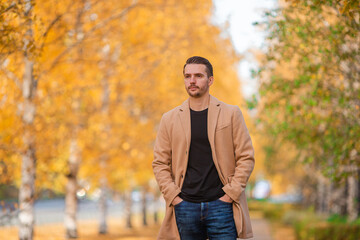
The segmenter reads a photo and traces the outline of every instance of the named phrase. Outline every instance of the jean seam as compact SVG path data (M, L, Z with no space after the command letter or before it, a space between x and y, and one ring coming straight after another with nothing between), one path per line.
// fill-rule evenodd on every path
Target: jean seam
M206 204L205 210L206 208L205 214L203 214L203 210L201 208L201 216L200 220L202 221L206 219L208 215L209 209L209 203L207 202L202 202Z

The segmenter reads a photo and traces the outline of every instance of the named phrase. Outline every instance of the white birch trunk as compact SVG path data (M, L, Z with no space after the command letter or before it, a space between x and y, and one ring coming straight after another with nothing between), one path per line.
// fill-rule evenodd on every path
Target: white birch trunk
M103 62L106 67L103 71L104 71L104 75L101 82L102 86L102 93L101 112L103 117L103 121L105 125L103 130L107 139L110 137L110 131L111 127L109 124L109 116L110 96L110 92L109 77L113 74L112 69L114 65L118 59L119 52L119 48L115 48L114 52L110 57L110 45L105 45L102 50L103 58ZM109 156L107 152L108 150L106 142L103 146L103 153L100 160L100 165L102 173L102 176L100 180L101 191L101 195L99 201L100 218L99 219L99 233L103 234L107 233L107 209L108 211L107 200L108 183L107 178L107 168ZM100 69L102 64L99 65ZM107 141L104 138L103 141Z
M108 156L107 152L106 143L101 144L103 153L100 158L100 168L102 172L101 174L102 176L100 180L101 196L100 194L99 205L99 234L107 234L107 173L106 175L107 170L107 166ZM109 107L110 88L109 87L108 79L110 75L110 70L105 69L105 73L102 79L102 91L101 108L102 118L105 125L103 130L106 136L109 136L110 127L108 123ZM106 45L102 50L103 56L103 62L106 65L108 58L108 54L110 50L110 46ZM106 141L104 138L102 141Z
M78 146L76 138L72 138L70 145L70 154L68 163L69 167L69 172L67 176L68 180L66 187L65 206L65 214L64 223L66 231L66 238L77 238L77 221L76 223L77 205L78 203L76 194L78 188L77 177L79 166L80 161L78 152L79 152Z
M77 138L80 126L75 123L72 127L73 132L70 143L68 166L69 172L67 176L67 180L65 200L65 213L64 220L65 234L67 238L78 238L77 227L77 212L78 202L76 193L78 189L78 180L77 178L80 165L80 151ZM83 35L82 25L83 27L82 18L84 11L85 1L81 1L81 6L77 13L75 28L75 39L72 41L76 41L78 37ZM75 98L72 111L78 116L80 109L80 98ZM78 57L81 58L83 52L82 47L78 47ZM78 70L80 74L80 79L82 76L83 68L81 64Z
M99 218L99 234L106 234L107 232L107 208L108 210L107 201L107 189L106 178L103 178L101 181L101 192L99 202L100 215Z
M34 98L36 94L36 82L33 73L33 67L34 63L31 57L30 48L33 41L32 22L31 18L32 16L32 10L33 6L30 0L25 0L25 17L27 17L26 26L27 30L24 39L24 69L22 93L24 101L20 107L23 111L22 116L22 120L24 127L24 131L23 140L25 149L22 154L21 185L19 191L19 203L20 207L19 218L19 240L33 240L33 232L35 219L34 214L35 188L36 166L36 157L35 134L33 121L35 117L36 106L34 102Z

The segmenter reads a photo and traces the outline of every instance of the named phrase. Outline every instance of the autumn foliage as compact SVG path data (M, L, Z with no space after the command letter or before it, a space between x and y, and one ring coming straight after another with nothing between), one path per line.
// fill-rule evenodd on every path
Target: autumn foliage
M160 117L167 110L181 103L186 97L182 81L182 68L185 60L192 55L206 56L214 64L216 81L213 94L221 99L233 104L241 104L241 99L235 65L240 59L233 49L229 40L220 36L221 29L211 24L212 4L211 0L189 1L162 0L148 1L96 1L92 0L72 1L13 1L7 0L0 3L0 110L0 183L20 185L22 160L28 146L24 134L31 136L36 172L36 192L45 188L64 193L67 177L71 172L71 154L76 154L79 167L79 178L90 184L92 190L100 186L100 180L105 177L108 187L116 191L121 191L133 186L146 183L153 177L151 167L153 143ZM32 94L30 110L23 93L26 74L31 74L31 87ZM33 113L33 120L25 126L24 118ZM30 71L26 72L26 61L31 62ZM77 148L71 151L72 144Z

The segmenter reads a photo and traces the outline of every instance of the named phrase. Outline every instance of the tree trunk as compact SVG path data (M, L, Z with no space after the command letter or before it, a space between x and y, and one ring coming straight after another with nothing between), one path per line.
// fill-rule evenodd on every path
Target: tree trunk
M345 215L346 213L346 183L334 183L333 186L331 193L330 206L330 213L332 214Z
M131 228L133 227L132 222L132 200L131 191L127 191L125 194L125 210L126 222L126 226L127 228Z
M78 133L81 124L76 120L71 127L73 133L70 144L70 154L68 164L69 172L67 176L68 180L66 187L65 206L65 214L64 221L65 233L67 238L78 238L77 227L77 222L76 220L77 216L78 198L77 200L78 180L77 178L80 165L80 151L77 139L78 137ZM73 41L77 41L76 37L83 35L82 25L83 27L82 18L85 10L85 0L81 1L81 7L77 10L77 14L75 28L75 37ZM80 97L76 97L72 105L72 109L75 116L79 115L80 111L81 102ZM78 56L81 60L83 53L83 49L84 48L80 47L77 49L78 53ZM83 66L81 63L78 70L80 74L79 78L83 78Z
M329 178L325 188L325 194L324 211L325 213L329 213L330 211L331 194L332 192L333 184Z
M78 188L77 177L80 160L79 162L78 146L77 141L74 137L71 141L70 146L69 167L69 174L67 175L68 181L66 186L65 207L65 216L64 223L66 231L66 238L77 238L77 225L76 221L77 207L77 198L76 193Z
M109 124L109 111L110 93L109 78L112 74L112 64L108 68L104 69L104 75L101 82L102 86L101 112L104 125L103 134L106 138L102 140L104 144L100 144L103 153L100 158L100 167L102 176L100 180L101 191L101 195L99 201L100 214L99 223L99 234L107 234L107 201L106 197L107 193L107 167L109 158L107 145L105 144L106 140L110 137L110 131L111 127ZM105 63L106 67L109 62L110 45L106 44L102 50L103 57L102 62L101 61L99 67L101 70L101 63ZM110 59L110 64L112 63Z
M36 159L35 152L35 141L34 136L31 135L28 128L25 133L24 140L26 147L25 152L22 157L22 167L21 186L19 192L19 201L20 205L19 220L19 240L29 240L33 239L33 232L35 219L34 214L35 188Z
M33 232L35 219L34 214L35 188L36 166L36 156L35 135L35 131L33 122L35 117L36 107L34 100L36 93L36 82L33 73L33 67L34 63L31 57L30 49L33 43L32 20L32 10L33 6L31 0L25 0L25 8L26 26L27 30L24 39L24 65L23 86L22 93L24 101L22 107L23 111L22 116L22 121L24 128L23 143L24 141L24 150L22 154L21 185L19 191L19 201L20 205L19 220L19 240L29 240L33 239Z
M326 187L324 179L324 177L320 176L318 176L317 179L318 179L317 188L317 194L316 211L319 213L324 213L325 211L325 204L326 198L325 200Z
M158 224L159 220L158 211L159 213L159 196L157 192L154 195L154 200L153 205L154 211L153 216L154 220L154 224Z
M107 189L106 178L103 177L101 180L101 192L99 202L100 215L99 222L99 234L106 234L107 232L107 193Z
M147 193L146 189L143 189L142 194L142 212L143 226L147 226L148 225L147 220Z
M156 208L154 211L154 223L157 224L158 224L158 212Z
M358 204L359 186L355 176L351 175L353 176L349 176L347 180L348 185L347 204L347 213L349 221L353 221L357 218L359 213L358 210Z

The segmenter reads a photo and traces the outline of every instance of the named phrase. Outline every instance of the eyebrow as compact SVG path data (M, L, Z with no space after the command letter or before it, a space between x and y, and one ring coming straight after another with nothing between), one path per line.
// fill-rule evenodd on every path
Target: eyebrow
M194 75L205 75L202 73L184 73L184 76L193 74Z

